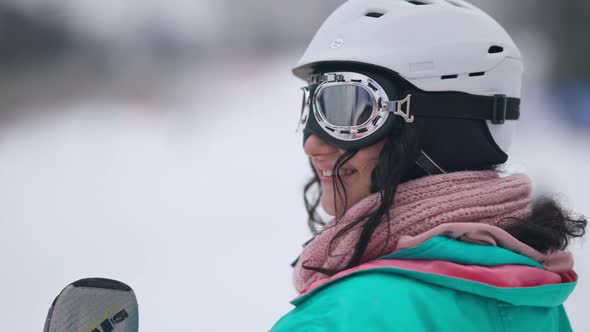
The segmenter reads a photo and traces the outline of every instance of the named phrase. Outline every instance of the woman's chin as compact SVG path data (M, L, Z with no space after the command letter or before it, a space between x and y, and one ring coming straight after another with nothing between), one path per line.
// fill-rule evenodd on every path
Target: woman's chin
M334 205L334 201L332 197L329 197L323 196L321 201L322 203L322 208L326 214L331 215L329 216L335 217L336 215L341 216L343 215L346 210L343 206L345 202L338 202L337 206Z
M334 216L335 214L335 209L333 200L328 198L329 199L322 197L321 204L323 209L325 213L331 216Z

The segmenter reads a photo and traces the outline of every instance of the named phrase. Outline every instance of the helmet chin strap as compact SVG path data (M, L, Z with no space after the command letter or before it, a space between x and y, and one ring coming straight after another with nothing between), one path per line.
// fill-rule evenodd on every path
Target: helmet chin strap
M427 174L431 175L444 174L446 173L443 168L442 168L437 164L422 150L421 151L416 161L416 164L422 168Z

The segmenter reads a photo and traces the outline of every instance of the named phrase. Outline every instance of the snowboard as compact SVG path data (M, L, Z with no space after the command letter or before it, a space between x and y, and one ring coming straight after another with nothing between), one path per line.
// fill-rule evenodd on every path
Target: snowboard
M138 304L133 289L121 281L101 278L88 278L76 281L65 287L54 300L50 307L44 327L43 332L138 332Z

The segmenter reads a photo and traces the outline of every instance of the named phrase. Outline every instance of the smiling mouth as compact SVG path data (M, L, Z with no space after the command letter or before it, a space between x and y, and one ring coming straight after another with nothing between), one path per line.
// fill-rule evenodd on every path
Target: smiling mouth
M357 172L356 170L352 169L340 169L338 175L343 176L348 176L353 174ZM329 177L331 178L334 174L334 173L332 169L327 169L329 170L320 170L320 175L323 177Z

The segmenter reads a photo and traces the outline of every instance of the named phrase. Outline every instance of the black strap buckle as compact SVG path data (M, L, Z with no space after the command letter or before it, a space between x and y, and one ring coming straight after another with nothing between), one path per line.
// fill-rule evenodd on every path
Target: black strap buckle
M494 124L501 124L505 123L506 118L507 114L507 101L508 99L506 95L498 94L493 96L492 122Z

